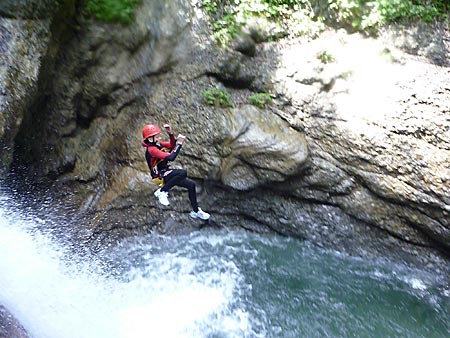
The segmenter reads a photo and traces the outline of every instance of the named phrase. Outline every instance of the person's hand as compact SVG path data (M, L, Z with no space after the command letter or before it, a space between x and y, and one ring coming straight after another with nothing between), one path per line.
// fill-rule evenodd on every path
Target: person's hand
M185 140L185 136L180 134L177 136L177 144L183 145L181 144L183 144Z
M164 126L163 126L166 130L168 134L173 134L173 131L171 126L169 125L171 124L164 124Z

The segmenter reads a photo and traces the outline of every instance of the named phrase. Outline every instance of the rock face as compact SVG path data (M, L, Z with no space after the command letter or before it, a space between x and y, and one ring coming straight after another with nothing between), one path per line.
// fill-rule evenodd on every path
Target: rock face
M0 141L3 147L0 153L2 160L0 167L0 174L5 174L13 160L14 147L26 137L29 144L45 121L40 121L40 117L35 118L39 123L31 126L28 122L30 115L38 116L40 108L48 97L46 90L50 80L48 70L54 63L60 44L65 42L71 36L70 27L73 23L75 11L75 0L68 0L60 1L55 5L54 1L48 0L27 0L23 1L3 1L0 5L0 62ZM18 134L22 129L22 135Z
M0 305L0 337L5 337L24 338L28 338L29 336L25 329L23 327L4 307Z
M281 77L276 81L288 89L287 96L291 101L293 108L287 118L293 126L305 130L311 150L315 173L305 179L298 191L299 195L330 202L356 218L377 226L396 236L421 245L427 245L430 239L439 242L448 249L450 244L449 217L450 172L448 165L450 159L449 146L449 117L450 97L448 73L448 65L435 65L426 59L404 53L392 45L388 47L380 41L364 40L354 36L341 37L333 35L323 41L292 47L283 51L284 67L280 69ZM319 55L324 44L337 61L321 65L319 60L312 61L311 55ZM337 179L338 192L329 185L333 176ZM312 187L325 185L321 196ZM339 175L329 175L334 171Z
M278 116L262 111L250 105L244 105L238 109L234 109L224 116L225 121L222 128L225 136L221 142L220 165L217 177L225 185L238 190L249 190L265 184L274 184L285 181L289 177L298 174L302 165L306 161L308 153L306 141L303 135L297 132Z
M0 154L1 159L0 170L5 172L12 160L12 150L14 146L14 139L22 123L26 109L30 106L32 99L36 95L38 78L41 70L41 61L48 52L50 34L51 14L45 9L49 2L31 1L27 3L19 1L3 1L0 5L0 113L0 139L3 150ZM38 18L33 13L41 13ZM32 10L37 8L36 12Z
M152 194L156 188L150 180L140 137L141 128L148 123L171 123L175 131L187 135L187 141L174 165L184 167L197 182L201 207L213 214L211 224L240 226L257 231L270 231L312 240L316 243L354 254L404 254L413 262L445 262L440 253L450 253L450 102L448 29L441 27L390 28L376 39L338 31L325 32L317 39L305 41L262 42L251 37L265 35L254 31L239 37L230 50L216 48L199 10L181 0L163 1L142 1L133 24L126 27L85 20L66 9L64 13L73 21L72 28L47 25L44 17L30 31L34 34L44 31L41 38L27 44L22 57L15 60L16 35L28 33L17 18L1 18L2 49L2 99L0 107L2 147L0 151L6 167L12 168L18 177L25 166L27 176L47 177L56 191L68 190L65 200L78 207L78 215L85 215L95 243L154 229L164 230L165 224L195 224L188 218L189 206L186 194L176 189L170 193L171 207L163 213ZM230 109L205 105L203 92L214 87L230 93L233 105ZM248 97L257 92L270 93L275 100L262 108L248 105ZM12 86L13 68L26 62L35 73L18 76ZM20 91L18 95L9 94L8 87ZM14 24L18 33L12 34Z

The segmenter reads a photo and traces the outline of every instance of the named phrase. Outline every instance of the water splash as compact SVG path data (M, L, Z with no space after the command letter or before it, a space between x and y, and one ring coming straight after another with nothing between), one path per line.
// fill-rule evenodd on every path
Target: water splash
M6 306L26 328L31 335L36 338L95 337L121 338L134 337L203 337L205 332L225 332L227 337L242 337L250 330L248 316L245 310L233 307L234 291L240 277L240 272L233 263L212 261L207 268L194 258L171 252L154 252L157 245L146 244L139 248L139 254L130 257L130 247L125 251L116 250L115 262L122 266L122 277L114 278L107 274L93 273L93 271L105 271L102 261L79 262L75 263L66 260L64 248L58 247L45 236L35 230L33 220L24 220L4 208L0 208L0 303Z

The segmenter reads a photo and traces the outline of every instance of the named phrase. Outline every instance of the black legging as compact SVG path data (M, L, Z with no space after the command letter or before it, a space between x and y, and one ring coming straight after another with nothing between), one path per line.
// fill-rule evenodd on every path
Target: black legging
M164 184L160 191L168 192L172 187L177 186L183 187L188 189L189 198L192 208L194 212L198 212L198 206L196 194L195 182L187 178L187 171L183 169L174 169L166 176L164 176Z

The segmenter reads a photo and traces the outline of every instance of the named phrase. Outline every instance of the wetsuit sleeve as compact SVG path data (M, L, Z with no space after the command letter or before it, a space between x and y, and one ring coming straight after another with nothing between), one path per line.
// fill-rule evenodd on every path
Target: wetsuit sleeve
M170 161L174 161L178 154L181 149L182 145L180 144L175 144L175 148L174 149L165 159L165 160Z
M172 161L176 158L181 148L181 144L176 144L174 149L171 153L167 153L161 150L156 147L149 147L148 150L149 154L154 158L163 160Z
M174 134L169 134L170 140L170 142L160 142L163 147L169 149L169 150L173 150L176 146L176 140Z

